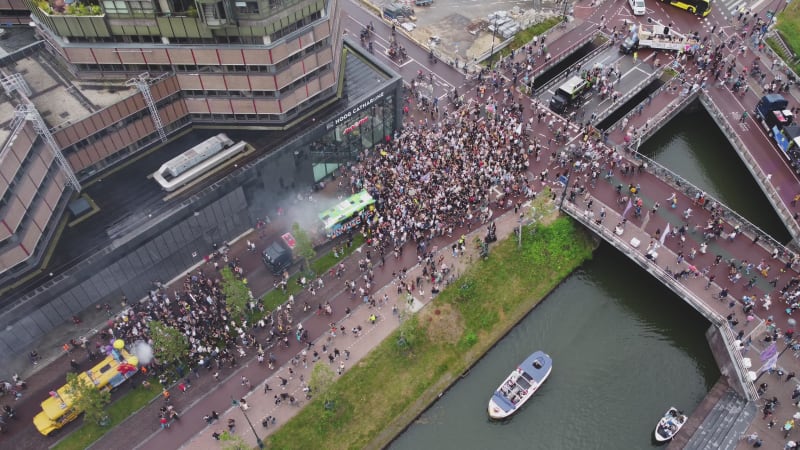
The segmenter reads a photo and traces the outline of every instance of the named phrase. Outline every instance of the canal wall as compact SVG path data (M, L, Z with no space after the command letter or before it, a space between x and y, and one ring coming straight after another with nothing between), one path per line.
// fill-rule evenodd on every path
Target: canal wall
M747 394L743 389L743 384L738 382L738 370L732 354L732 350L739 354L738 350L731 349L726 338L721 331L719 326L710 326L706 333L706 337L713 356L721 373L722 377L726 379L727 384L732 388L742 397L747 398Z
M718 126L756 182L762 190L775 211L782 221L793 238L792 242L786 244L792 246L795 250L800 249L800 226L793 218L793 214L781 199L779 193L769 181L770 175L764 172L747 149L730 124L724 113L714 102L709 95L704 93L698 97L701 103Z
M521 302L518 308L512 311L508 311L493 329L487 333L487 339L485 344L475 346L463 356L465 363L464 370L459 373L445 373L427 389L419 395L415 402L398 415L382 432L373 438L366 448L371 449L378 449L385 448L409 427L418 418L463 377L479 362L524 319L549 297L569 276L571 272L565 275L548 289L546 294L540 297L533 296ZM515 230L519 225L513 214L507 213L497 220L498 229L497 234L503 242L509 238L518 239ZM547 223L557 216L556 204L548 203L546 208L541 208L537 214L538 221ZM483 237L484 229L480 228L467 235L466 242L472 242ZM468 245L467 255L471 259L477 256L477 250ZM592 239L592 251L596 251L599 241Z
M727 379L725 376L719 378L712 388L706 395L698 406L689 414L689 418L680 431L667 445L666 450L682 450L704 421L718 403L730 389ZM714 327L709 327L710 332Z
M745 165L759 184L775 210L780 206L785 210L784 215L778 214L792 236L796 236L788 225L798 226L792 219L792 215L785 206L763 172L743 146L737 135L733 132L724 116L709 97L700 88L690 92L684 91L661 111L653 117L649 126L634 130L633 139L625 145L616 147L618 151L624 150L636 160L645 163L648 171L656 175L676 191L683 192L687 197L692 198L702 195L707 199L706 204L716 204L717 210L726 221L733 226L738 226L741 232L752 240L758 237L758 244L771 253L773 249L781 249L783 255L796 253L798 248L794 241L788 244L782 243L723 203L692 183L638 151L642 144L670 122L678 114L690 106L699 102L713 118L734 148L740 155ZM650 99L644 99L640 104L609 128L607 132L623 128L622 124L636 114ZM675 88L674 84L681 81L674 77L650 96L650 98L667 89ZM766 189L770 189L774 194L768 194ZM780 257L781 262L786 262L785 257Z
M721 339L722 347L727 349L727 359L723 359L724 363L719 365L722 373L729 377L730 383L737 393L749 401L756 401L758 397L755 387L749 379L748 371L742 359L738 344L725 318L699 298L687 287L674 277L672 273L646 257L644 253L632 245L629 240L633 237L638 237L640 242L647 242L649 236L643 231L638 229L634 232L633 226L629 224L624 239L601 224L597 223L589 218L574 204L570 202L564 202L561 207L564 212L583 225L589 230L616 248L676 294L708 320L719 331L715 339ZM676 258L667 247L661 247L659 251L666 258ZM618 213L610 208L611 220L620 221L618 217L612 217ZM717 351L714 356L725 355L722 351Z

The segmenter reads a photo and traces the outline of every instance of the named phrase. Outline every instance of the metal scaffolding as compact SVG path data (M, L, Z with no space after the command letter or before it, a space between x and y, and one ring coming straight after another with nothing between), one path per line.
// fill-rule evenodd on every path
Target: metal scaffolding
M150 90L150 85L164 78L166 74L160 76L155 78L151 78L149 73L146 72L126 81L126 86L136 86L142 94L150 112L152 120L162 142L166 142L167 136L156 105Z
M14 74L7 75L0 78L0 84L2 84L4 91L9 97L14 91L18 91L24 94L25 96L30 97L32 93L28 85L23 78L21 74L17 73L12 73Z
M67 179L68 184L73 186L76 191L81 192L81 186L71 166L64 156L54 138L47 125L33 104L27 103L22 103L16 107L12 128L20 126L23 121L31 121L35 131L43 139L50 149Z

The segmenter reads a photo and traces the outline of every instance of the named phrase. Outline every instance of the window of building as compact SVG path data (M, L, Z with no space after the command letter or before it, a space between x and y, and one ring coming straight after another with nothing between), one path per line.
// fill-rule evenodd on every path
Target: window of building
M129 13L128 5L125 1L119 0L103 0L103 7L106 13L113 14L125 14Z
M370 148L384 141L387 135L391 135L394 125L394 96L388 96L363 111L358 115L338 125L330 131L323 142L328 148L330 152L347 153L354 155L364 149ZM320 156L320 161L324 160L326 156L323 152Z
M128 1L128 6L131 11L136 12L147 13L151 13L154 11L153 2L146 0L140 1Z
M238 13L243 14L259 14L258 2L250 1L236 1L235 4Z
M321 12L317 11L311 15L304 18L296 22L292 23L270 35L271 41L276 41L293 32L298 30L307 25L321 18Z

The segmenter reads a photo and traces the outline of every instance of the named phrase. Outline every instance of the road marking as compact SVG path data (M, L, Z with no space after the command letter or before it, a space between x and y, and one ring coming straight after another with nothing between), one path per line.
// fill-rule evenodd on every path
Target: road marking
M608 55L607 58L599 62L602 64L608 65L616 63L625 58L625 55L613 54L612 55ZM606 62L610 59L614 60L610 62ZM612 59L615 58L617 59Z
M788 163L787 159L783 156L781 151L774 145L771 137L767 133L764 128L759 126L760 127L756 127L761 130L763 135L767 140L769 144L773 151L777 153L778 158L783 164L787 169L791 175L796 181L800 181L800 179ZM733 99L743 110L747 111L749 109L743 106L739 100L736 95L731 92ZM755 117L752 116L748 117L748 120L760 121ZM764 170L761 164L758 164L758 160L753 156L755 161L762 170ZM773 186L778 190L779 186ZM780 201L783 202L782 198ZM749 150L747 150L749 154Z

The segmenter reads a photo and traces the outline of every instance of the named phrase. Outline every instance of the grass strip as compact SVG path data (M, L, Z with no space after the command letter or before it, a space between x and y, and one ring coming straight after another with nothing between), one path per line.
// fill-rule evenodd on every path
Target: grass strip
M796 53L800 50L800 33L797 32L800 30L800 3L796 2L789 2L783 11L777 15L777 22L775 26L790 49ZM791 59L786 59L788 64L794 55L784 55Z
M352 253L365 242L364 236L357 232L353 237L353 244L349 247L345 247L344 252L344 256L335 257L332 251L328 252L311 262L310 266L313 273L318 275L322 275ZM299 272L288 280L286 293L279 289L272 289L264 295L263 301L266 311L273 311L277 306L282 304L288 299L289 295L297 294L302 289L297 281L300 277L307 274L304 272ZM261 317L252 317L251 319L259 320Z
M775 39L771 37L765 39L768 46L783 60L785 64L789 67L796 73L800 72L800 63L794 64L793 65L791 56L786 54L781 46L777 43ZM766 64L771 64L771 62L765 61Z
M124 394L115 401L106 409L110 420L107 426L101 426L94 424L83 423L79 428L72 432L54 446L52 450L83 450L99 439L107 432L147 405L161 393L161 385L153 378L148 387L140 385ZM124 389L127 384L121 385Z
M515 35L513 40L509 45L498 52L503 57L510 55L511 52L523 47L531 42L534 36L540 36L563 21L563 17L559 16L560 17L552 17L525 29L520 31Z
M517 249L514 239L507 239L493 247L489 259L475 262L465 274L418 314L404 321L396 332L381 343L366 357L336 381L324 395L317 396L295 417L269 438L268 449L324 449L383 448L435 399L437 395L473 364L569 274L591 257L592 243L588 235L567 217L560 217L548 225L539 225L534 235L525 229L522 249Z

